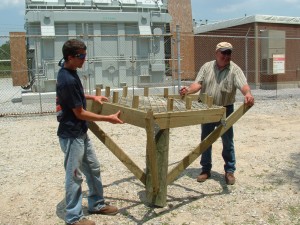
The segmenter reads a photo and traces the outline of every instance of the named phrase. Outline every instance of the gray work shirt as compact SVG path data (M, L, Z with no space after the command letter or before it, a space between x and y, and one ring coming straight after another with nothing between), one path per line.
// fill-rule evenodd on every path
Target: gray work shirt
M223 69L219 70L216 63L216 60L213 60L204 64L200 69L196 78L195 81L201 84L202 86L200 93L207 93L208 95L213 97L213 104L220 106L225 106L233 104L235 101L236 89L240 89L245 85L247 85L247 81L245 75L241 69L238 65L231 61L229 65Z

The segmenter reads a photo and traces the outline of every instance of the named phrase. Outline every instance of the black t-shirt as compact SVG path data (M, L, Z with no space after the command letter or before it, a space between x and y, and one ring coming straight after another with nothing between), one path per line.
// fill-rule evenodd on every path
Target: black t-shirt
M64 138L75 138L81 135L86 133L88 129L87 122L88 121L77 119L72 109L82 106L86 110L86 100L82 84L77 74L76 70L69 70L65 68L61 68L58 73L56 88L56 102L57 120L59 121L59 125L57 133L58 136Z

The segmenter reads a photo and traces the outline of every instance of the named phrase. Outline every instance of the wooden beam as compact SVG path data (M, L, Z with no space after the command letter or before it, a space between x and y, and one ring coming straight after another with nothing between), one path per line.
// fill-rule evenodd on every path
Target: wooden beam
M148 202L153 203L157 194L159 190L158 169L156 152L156 147L154 133L154 127L153 112L154 111L150 110L147 113L146 120L146 132L147 136L146 155L146 191L148 198Z
M191 98L192 101L198 101L199 97L199 96L198 94L194 94L183 96L176 94L172 94L174 95L169 94L168 97L171 98L184 100L188 97ZM164 96L162 95L161 95L162 97Z
M135 176L138 179L145 185L146 185L146 176L144 172L137 166L133 160L131 160L129 156L111 139L95 122L89 122L89 128L100 141L118 158Z
M143 128L145 128L145 122L146 112L141 111L136 109L126 107L121 105L117 105L109 102L103 102L102 106L99 102L96 102L91 100L87 100L87 108L88 110L98 114L107 115L113 114L117 112L119 110L121 111L120 118L122 120L126 123Z
M227 118L225 122L226 126L224 126L221 124L212 132L191 152L175 167L169 172L167 179L167 184L169 184L173 182L179 174L183 171L202 154L211 145L221 136L237 121L252 107L246 106L248 105L243 104L228 117Z
M153 119L153 114L150 110L147 115L146 129L147 135L147 144L146 177L146 191L147 201L152 204L156 206L163 207L166 205L167 191L167 186L166 182L168 170L168 165L169 143L169 129L160 129L155 123Z
M224 114L226 110L226 109L222 107L223 108L211 109L204 109L200 111L190 110L192 111L177 112L157 113L154 114L155 124L156 122L161 129L170 128L180 127L211 122L215 122L220 121Z

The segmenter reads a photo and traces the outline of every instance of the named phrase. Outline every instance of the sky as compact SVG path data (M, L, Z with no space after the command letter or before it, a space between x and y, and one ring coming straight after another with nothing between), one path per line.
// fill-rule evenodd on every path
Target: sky
M263 15L288 16L295 17L300 17L300 0L191 0L193 18L197 22L206 23L206 19L208 23L210 23L225 20L247 16L256 15L258 14ZM10 31L24 31L25 0L1 0L0 9L0 36L8 35Z
M262 15L287 16L296 17L300 17L300 0L191 0L192 6L192 12L193 18L198 22L202 19L201 23L206 23L206 19L208 23L210 23L236 18L240 18L245 16Z

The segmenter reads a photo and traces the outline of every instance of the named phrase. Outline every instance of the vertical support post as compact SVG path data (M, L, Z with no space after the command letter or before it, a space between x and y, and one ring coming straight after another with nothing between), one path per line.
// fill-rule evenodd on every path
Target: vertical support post
M128 93L128 88L129 87L125 86L123 88L123 94L122 94L124 98L126 98Z
M213 104L213 97L212 96L208 96L207 98L207 102L206 103L209 108L211 108Z
M105 89L105 97L108 97L106 98L110 97L110 88L108 85Z
M88 101L87 104L91 104L91 111L98 114L101 112L102 106L99 102L93 101ZM96 87L96 96L101 96L101 89L100 87Z
M166 205L167 191L167 186L166 182L168 170L168 163L169 141L169 129L161 129L155 124L153 116L153 112L147 112L146 121L147 142L146 161L146 191L147 201L151 204L156 206L163 207Z
M144 96L147 97L149 96L149 87L144 87Z
M191 109L192 105L192 100L190 96L187 96L186 99L186 109L189 110Z
M207 104L207 94L206 93L202 93L200 96L200 100L203 104Z
M120 94L116 91L114 91L113 94L113 103L118 103L119 95Z
M133 108L138 108L139 106L139 96L133 96L132 107Z
M174 99L172 98L168 98L167 103L167 111L173 111L174 101Z
M101 96L101 89L102 88L98 87L96 89L96 96Z
M164 98L168 98L168 88L164 88Z

